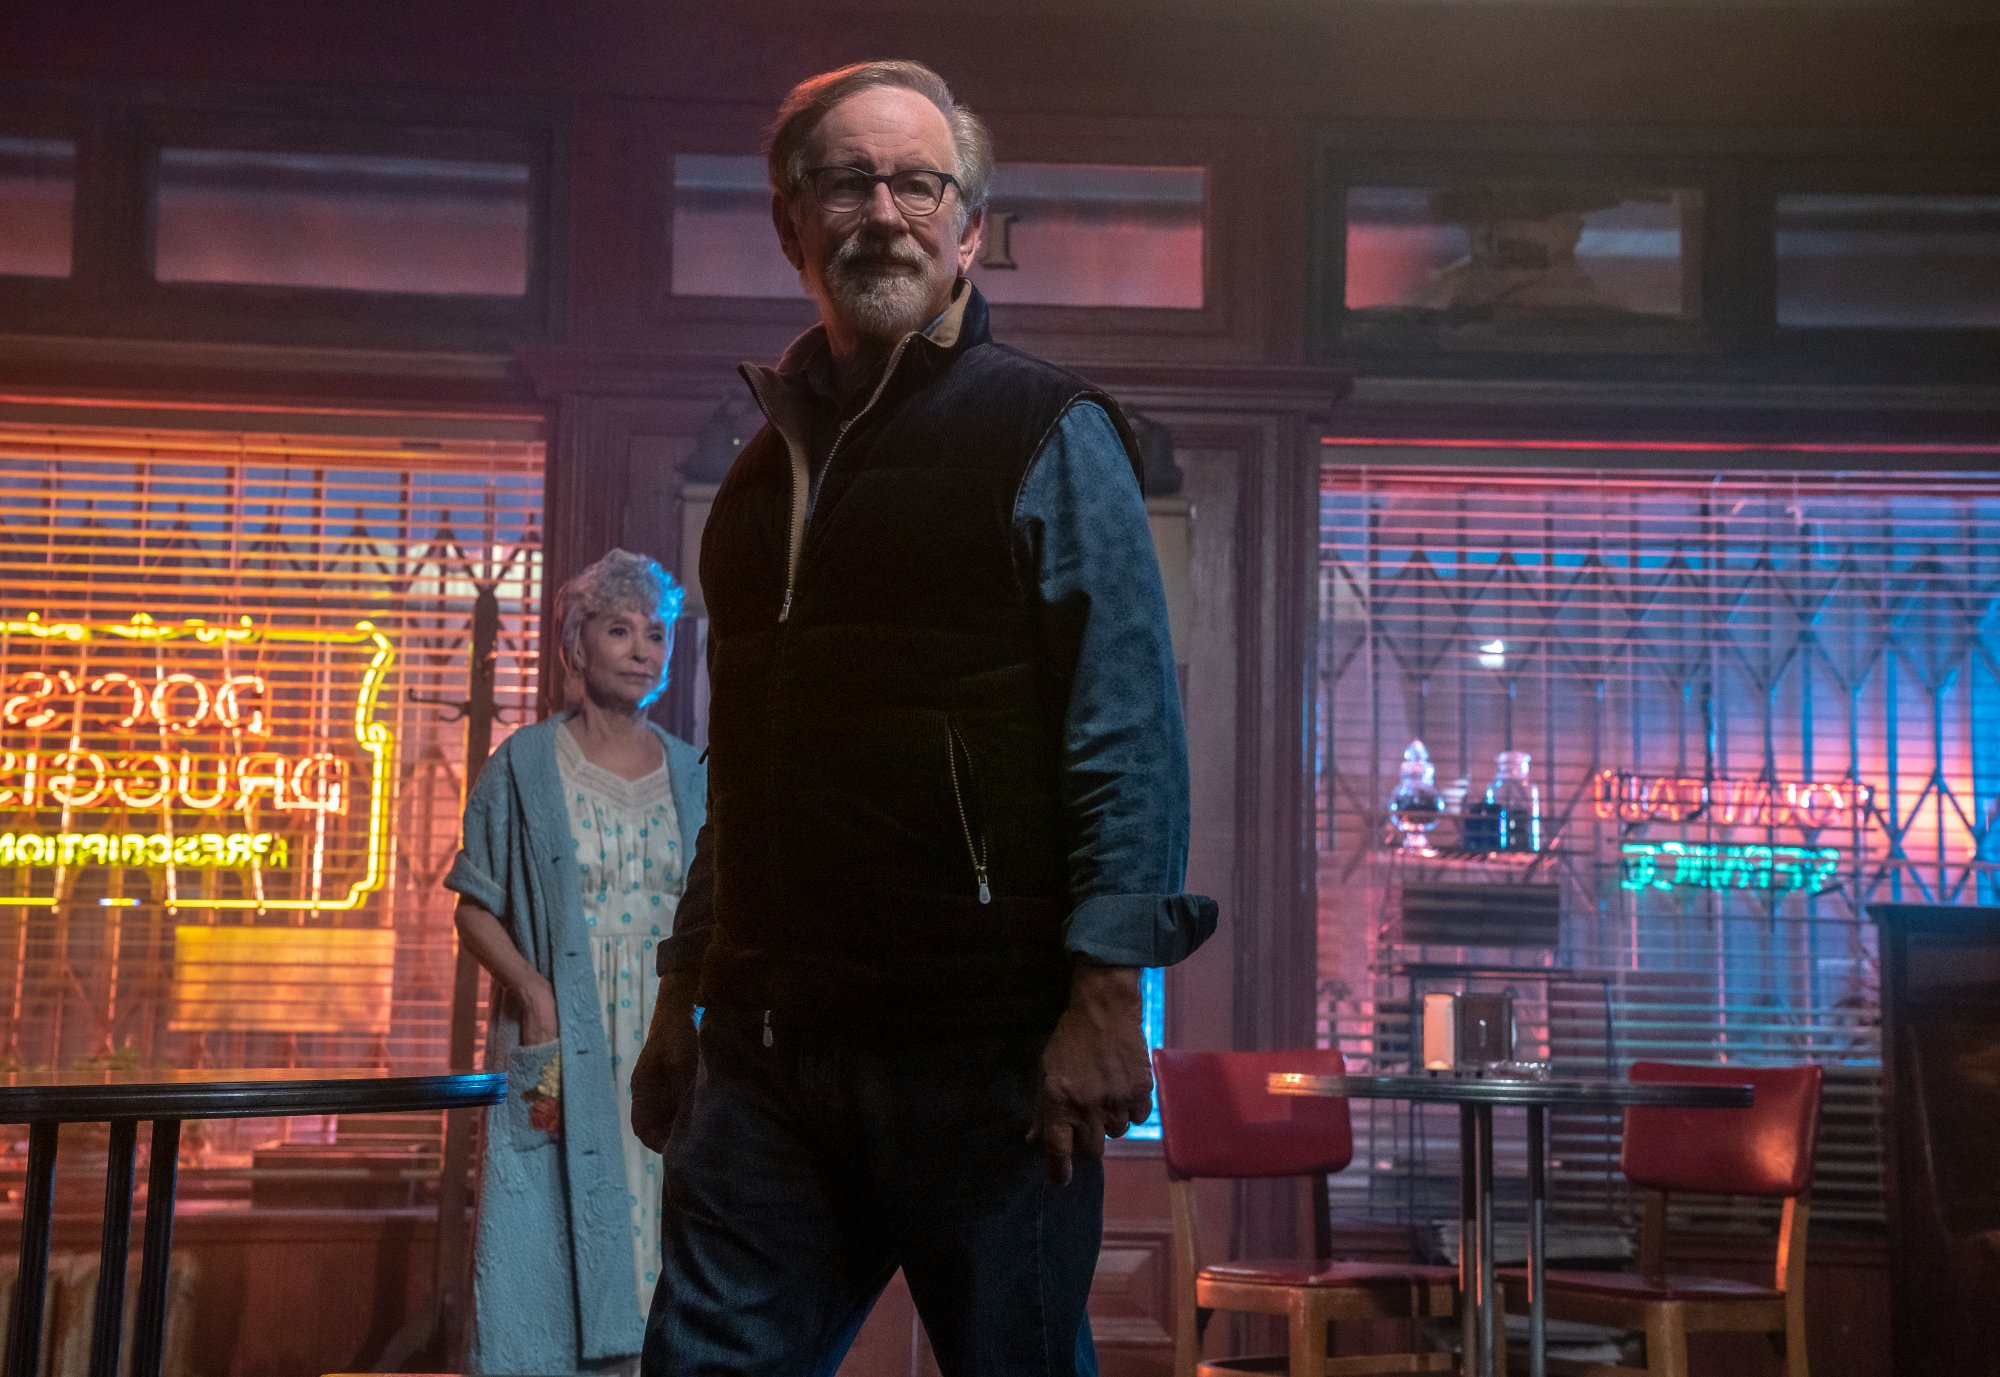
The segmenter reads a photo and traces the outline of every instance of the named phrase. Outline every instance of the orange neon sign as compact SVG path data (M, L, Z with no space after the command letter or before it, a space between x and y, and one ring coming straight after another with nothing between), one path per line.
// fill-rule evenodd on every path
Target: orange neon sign
M321 911L355 908L385 881L388 856L394 734L374 713L395 653L386 637L368 621L334 631L193 620L165 625L142 615L120 623L0 621L0 829L0 905L51 907L73 897L120 905L155 900L173 908Z
M1592 799L1594 814L1602 820L1630 823L1688 823L1702 820L1718 826L1773 827L1815 830L1864 825L1872 809L1873 791L1868 785L1850 782L1739 780L1729 778L1634 774L1605 768L1594 777Z

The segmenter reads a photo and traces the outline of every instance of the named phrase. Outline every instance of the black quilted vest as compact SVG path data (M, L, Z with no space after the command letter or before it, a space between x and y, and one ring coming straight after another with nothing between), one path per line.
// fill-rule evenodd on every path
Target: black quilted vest
M1137 451L1114 404L1073 375L989 341L983 303L974 293L952 347L914 336L895 359L879 394L835 446L806 525L786 606L794 469L784 438L769 424L745 446L718 492L703 538L700 576L711 621L710 817L716 849L715 932L704 964L702 998L710 1006L889 1028L1047 1027L1066 1003L1067 846L1058 785L1067 679L1039 653L1036 613L1012 521L1018 494L1040 446L1072 404L1089 398L1115 418L1137 471Z

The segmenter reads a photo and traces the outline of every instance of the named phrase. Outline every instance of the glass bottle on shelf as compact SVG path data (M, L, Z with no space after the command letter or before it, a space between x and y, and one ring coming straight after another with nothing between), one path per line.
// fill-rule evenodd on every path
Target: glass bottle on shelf
M1521 751L1502 751L1496 758L1496 776L1485 797L1495 844L1492 849L1502 852L1537 853L1542 848L1539 790L1529 777L1531 754Z
M1425 856L1434 854L1428 842L1428 833L1435 827L1443 812L1442 796L1435 784L1435 768L1422 741L1413 740L1404 751L1398 784L1388 802L1390 814L1401 834L1401 844L1404 851Z
M1491 801L1488 792L1468 795L1462 809L1461 850L1471 855L1486 855L1500 850L1499 806Z

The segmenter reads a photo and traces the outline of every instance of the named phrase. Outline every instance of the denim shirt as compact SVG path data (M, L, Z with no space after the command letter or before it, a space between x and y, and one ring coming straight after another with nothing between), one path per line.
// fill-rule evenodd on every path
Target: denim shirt
M1121 966L1166 966L1188 957L1213 931L1218 917L1214 899L1182 892L1189 844L1189 784L1185 733L1162 584L1143 497L1117 430L1103 408L1083 401L1070 409L1038 454L1021 489L1013 520L1015 548L1024 586L1038 605L1046 656L1071 684L1064 725L1063 784L1071 910L1065 932L1065 949L1085 961ZM673 936L659 948L660 973L698 969L713 928L713 843L706 826L698 836ZM820 365L824 355L795 346L786 360L804 359L790 375L814 397L816 460L841 411Z

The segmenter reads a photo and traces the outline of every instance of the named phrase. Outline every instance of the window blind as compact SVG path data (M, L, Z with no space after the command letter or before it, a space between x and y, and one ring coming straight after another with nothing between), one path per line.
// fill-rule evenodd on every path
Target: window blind
M0 424L0 1049L11 1067L95 1065L432 1069L445 1065L456 936L441 879L455 852L465 783L467 713L493 713L495 742L534 717L543 447L508 422L506 439L377 435ZM221 1172L249 1169L274 1136L339 1152L397 1138L416 1171L435 1170L436 1117L395 1124L257 1123L206 1125L190 1162ZM491 657L492 703L471 703L473 657Z
M1634 1059L1824 1064L1828 1083L1814 1192L1814 1224L1876 1226L1882 1219L1878 968L1866 906L1875 901L1991 902L1996 874L1988 822L2000 796L2000 474L1872 471L1864 454L1846 472L1686 471L1653 454L1621 453L1597 468L1537 466L1469 445L1462 454L1370 452L1388 464L1327 463L1321 478L1316 725L1322 1037L1362 1065L1397 1071L1409 1065L1412 1002L1426 989L1511 990L1529 1054L1548 1057L1559 1074L1621 1076ZM1336 1208L1422 1225L1456 1217L1456 1117L1374 1102L1357 1108L1357 1164L1334 1180ZM1405 745L1425 741L1447 797L1481 798L1501 750L1528 751L1542 811L1543 853L1505 858L1470 854L1450 817L1429 836L1431 856L1399 846L1386 806ZM1399 899L1406 884L1557 884L1562 914L1553 946L1438 946L1404 941ZM1615 1114L1552 1114L1552 1210L1581 1252L1618 1238L1626 1218ZM1500 1115L1502 1185L1520 1180L1523 1125ZM1741 1224L1758 1212L1727 1207L1682 1221Z

